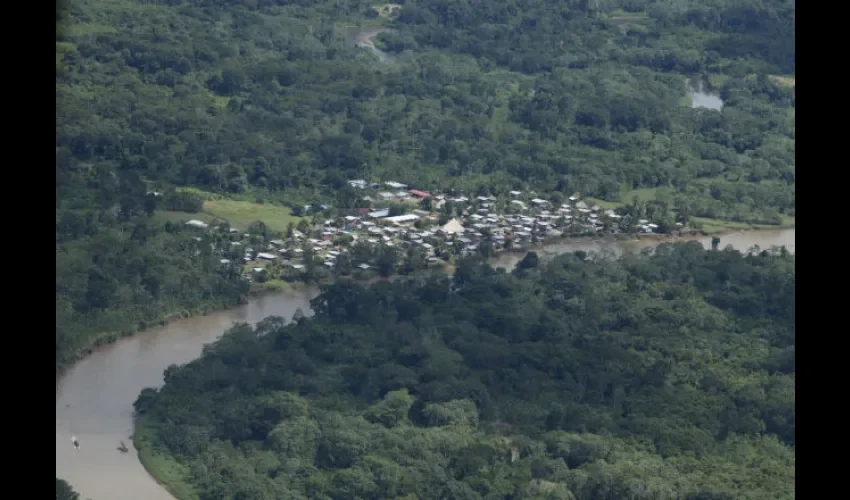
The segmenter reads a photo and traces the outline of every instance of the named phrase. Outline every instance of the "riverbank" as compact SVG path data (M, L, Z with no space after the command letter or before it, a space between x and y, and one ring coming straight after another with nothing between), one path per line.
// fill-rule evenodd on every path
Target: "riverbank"
M675 234L651 234L627 237L620 235L611 235L604 237L569 237L539 245L535 248L528 248L511 255L501 254L498 258L489 260L492 264L496 261L516 264L527 251L536 251L541 253L541 258L550 258L556 255L578 250L610 248L614 250L635 250L675 241L698 241L704 245L709 245L712 238L720 237L722 248L729 244L743 252L755 245L767 248L775 244L786 244L793 252L793 232L793 228L779 229L772 231L759 227L746 230L729 231L723 234L708 234L698 231L685 231ZM143 418L136 420L136 434L143 437L137 444L142 465L149 474L179 500L195 500L199 498L187 480L186 467L166 452L156 448L158 430Z
M556 240L547 240L542 243L527 246L523 248L509 250L494 256L491 260L498 260L500 256L507 254L520 255L530 252L546 252L546 248L573 242L578 244L591 242L601 244L637 242L674 242L684 238L716 237L721 239L721 246L723 245L722 237L726 235L759 231L779 231L796 229L795 224L771 226L763 225L738 228L727 228L712 231L698 230L686 230L669 233L653 233L617 234L569 236L565 235Z
M181 464L168 453L158 448L157 444L157 426L146 417L136 418L133 440L134 447L138 452L139 460L148 473L177 500L199 500L199 495L195 487L184 479L189 472L188 468Z
M131 324L123 331L109 331L91 334L83 345L79 346L70 354L69 358L57 364L56 373L57 381L71 368L78 362L90 355L96 350L101 347L112 344L124 338L131 337L138 333L143 332L151 328L164 326L175 320L188 318L230 308L245 302L248 297L243 297L234 301L208 302L191 308L164 314L152 320L139 323Z
M163 383L163 372L171 365L181 365L192 361L201 355L204 345L214 342L235 323L255 324L268 316L291 318L299 308L307 315L311 314L309 302L318 291L316 286L296 282L289 293L278 291L255 291L244 304L187 318L177 315L164 326L151 327L141 335L130 335L110 344L103 345L70 368L57 384L56 407L56 440L57 474L70 482L83 498L103 499L122 498L129 500L168 500L175 497L159 483L168 484L169 489L179 491L179 467L159 456L155 448L145 449L145 437L153 434L141 424L141 432L133 417L133 404L144 387L159 388ZM560 238L534 249L544 258L576 251L592 252L610 250L616 253L638 251L676 238L669 236L660 241L654 235L640 239ZM776 230L733 231L721 236L721 247L731 244L735 248L745 250L756 244L764 248L774 245L785 245L794 252L794 229ZM497 267L510 268L523 258L524 252L513 254L504 253L489 262ZM121 454L115 449L117 445L135 432L139 441L135 445L143 452ZM682 236L679 241L699 241L705 248L710 248L711 236ZM83 453L71 446L70 436L77 436L83 445Z
M112 344L122 339L144 332L150 328L166 326L172 321L210 314L244 304L246 300L272 294L297 294L312 285L298 281L273 280L266 283L254 284L246 297L236 301L231 301L221 304L208 304L167 314L144 325L138 324L121 333L117 332L106 332L94 335L91 344L79 347L70 361L66 361L61 367L57 367L57 381L67 370L102 346ZM500 259L509 255L518 256L530 251L545 252L547 247L573 243L579 244L595 242L603 245L615 242L674 241L678 239L705 236L721 237L721 246L723 246L722 237L729 234L756 231L784 230L795 229L795 224L778 226L752 225L733 228L728 227L709 231L688 230L665 234L658 233L573 236L565 236L522 248L499 253L490 259L490 263L497 264ZM361 283L373 282L380 277L370 276L364 279L346 278ZM451 273L453 262L443 263L447 272ZM314 284L319 285L334 283L334 278Z

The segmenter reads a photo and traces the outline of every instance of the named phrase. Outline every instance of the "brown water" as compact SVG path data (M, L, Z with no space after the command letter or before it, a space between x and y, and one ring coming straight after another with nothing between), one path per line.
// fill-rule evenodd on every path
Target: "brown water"
M123 455L116 449L122 440L132 447L129 437L133 432L132 405L143 388L162 386L164 369L173 364L184 364L198 357L204 345L214 341L235 322L254 323L272 314L290 319L298 308L309 313L309 298L315 294L315 288L310 288L299 294L282 294L257 297L246 305L208 315L179 320L165 326L148 330L103 347L75 365L57 385L56 412L56 476L68 481L84 498L95 500L165 500L173 498L149 476L142 466L134 449ZM74 448L71 436L76 436L80 444L80 450Z
M657 236L648 235L639 240L624 240L620 241L583 239L573 240L567 239L535 250L542 258L550 258L560 254L577 251L594 252L609 252L616 256L626 252L637 252L644 248L655 247L661 243L672 242L699 241L707 249L711 248L712 236L688 236L670 239L661 239ZM722 249L729 245L736 249L743 251L749 250L752 246L757 245L762 249L767 249L773 246L784 246L791 252L795 252L795 229L744 231L720 236L719 248ZM490 263L495 267L513 268L524 257L525 253L508 253L499 256Z
M316 292L315 288L306 289L296 294L267 295L253 299L246 305L208 315L179 320L162 327L151 329L102 348L78 363L57 384L56 411L56 476L68 481L85 498L96 500L171 500L171 496L150 477L142 466L135 451L123 455L116 449L122 439L131 447L129 436L133 433L132 405L144 387L160 387L163 381L163 372L169 365L186 363L199 356L204 345L214 341L235 322L254 323L272 314L290 319L298 308L309 314L309 300ZM544 257L566 252L611 250L616 254L654 246L662 242L654 239L639 241L608 241L566 240L537 251ZM795 229L733 233L721 237L720 248L730 245L745 251L755 244L765 248L784 245L790 251L795 251ZM501 255L493 262L496 266L511 267L522 258L522 254ZM710 248L711 237L680 238L679 241L695 240ZM77 436L81 447L78 451L74 449L70 436Z

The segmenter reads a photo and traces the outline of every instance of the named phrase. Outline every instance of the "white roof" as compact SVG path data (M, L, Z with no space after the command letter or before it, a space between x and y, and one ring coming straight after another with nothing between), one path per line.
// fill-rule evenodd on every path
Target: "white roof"
M274 254L266 253L261 252L257 254L257 257L262 259L273 260L277 258Z
M395 223L400 223L414 221L420 218L418 215L412 214L407 214L391 217L387 217L386 220Z
M441 227L442 231L449 234L454 234L463 232L464 229L462 224L455 218L451 219L451 220Z
M186 222L186 226L187 225L200 228L207 228L208 224L202 221L198 220L190 220Z

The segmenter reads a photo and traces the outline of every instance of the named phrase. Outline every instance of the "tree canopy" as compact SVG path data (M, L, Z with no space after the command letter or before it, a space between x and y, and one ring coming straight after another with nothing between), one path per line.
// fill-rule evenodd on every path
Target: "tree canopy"
M195 260L191 241L176 227L163 224L176 211L199 212L204 200L173 188L192 187L225 195L267 200L296 207L351 194L340 189L348 178L397 179L422 188L501 192L521 188L589 196L617 203L630 190L668 189L671 194L663 202L688 216L777 225L795 214L795 91L774 76L794 74L793 0L683 2L635 0L541 2L525 0L407 0L389 15L364 0L173 0L165 2L126 0L73 0L57 10L56 234L57 238L57 367L73 359L81 350L177 312L234 303L246 292L237 275L222 276L202 258ZM346 37L352 23L392 29L376 36L375 44L398 56L383 64ZM725 101L722 112L688 107L684 79L700 78Z
M62 479L56 477L56 500L79 500L79 494L75 492L69 483Z
M168 368L162 390L145 389L136 403L136 411L162 448L186 468L185 481L196 487L199 499L341 498L431 498L696 499L701 498L794 499L795 389L795 258L783 251L744 255L735 250L706 251L698 243L670 244L615 260L578 252L544 262L530 258L511 272L496 270L476 260L464 261L453 277L433 277L364 286L346 282L326 286L313 302L314 318L268 318L255 327L237 325L189 365Z

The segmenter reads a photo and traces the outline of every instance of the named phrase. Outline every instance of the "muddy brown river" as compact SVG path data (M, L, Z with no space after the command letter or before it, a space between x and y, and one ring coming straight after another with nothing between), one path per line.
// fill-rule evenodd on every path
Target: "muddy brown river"
M133 433L133 403L143 388L162 386L164 369L173 364L184 364L198 357L204 345L214 341L235 322L254 323L272 314L290 319L298 308L309 314L309 300L316 292L316 288L307 288L294 294L267 295L255 298L245 305L207 315L174 321L162 327L154 328L100 348L69 370L57 384L56 405L56 476L69 482L84 500L172 500L171 495L146 473L133 449L130 453L122 454L116 448L123 439L131 447L129 436ZM746 250L755 245L764 248L783 245L790 251L795 252L795 229L752 231L728 234L721 237L720 248L730 245L739 250ZM566 240L537 251L544 257L580 250L595 251L606 249L620 253L658 245L660 241L648 239L639 241L608 241ZM492 264L501 267L511 267L522 258L522 253L499 256ZM681 238L677 241L697 240L710 248L711 237ZM73 447L71 436L76 436L81 446L78 450Z

